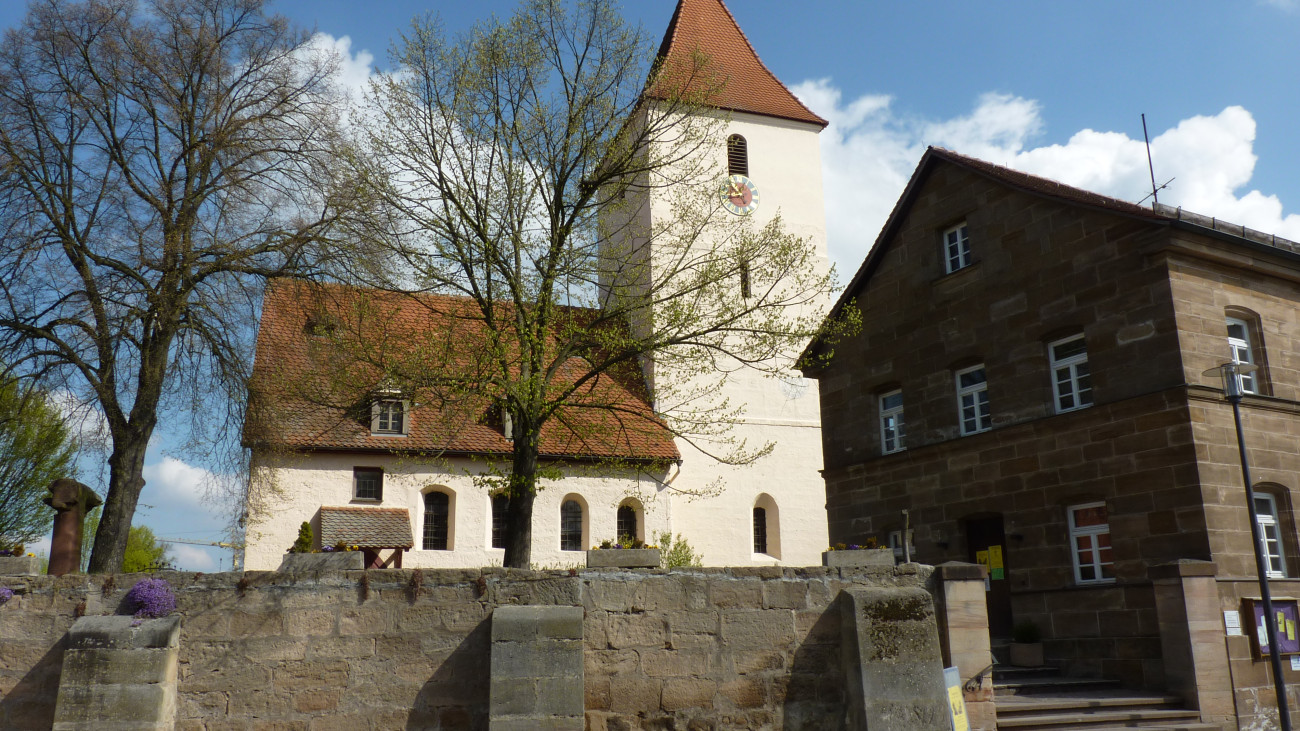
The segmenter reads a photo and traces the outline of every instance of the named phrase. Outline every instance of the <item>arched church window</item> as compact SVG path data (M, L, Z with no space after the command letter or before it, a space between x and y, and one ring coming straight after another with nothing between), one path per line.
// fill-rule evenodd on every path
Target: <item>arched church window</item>
M423 550L448 550L450 521L450 497L446 492L435 491L424 494L425 511L423 537Z
M636 509L630 505L625 504L619 507L616 514L617 528L617 536L619 540L627 539L636 540L639 538L637 530Z
M733 134L727 139L728 171L730 175L749 175L747 147L747 140L739 134Z
M560 516L561 520L560 543L560 549L567 551L578 551L583 549L583 506L575 500L567 500L561 505Z

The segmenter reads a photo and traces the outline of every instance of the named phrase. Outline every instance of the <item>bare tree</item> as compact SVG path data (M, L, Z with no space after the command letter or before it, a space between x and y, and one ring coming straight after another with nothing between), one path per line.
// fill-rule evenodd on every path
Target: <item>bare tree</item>
M338 140L331 74L335 59L317 51L281 17L266 14L263 0L86 0L36 0L21 27L9 31L0 47L0 323L4 356L17 372L72 390L99 407L110 435L107 496L89 566L93 573L119 570L141 488L145 450L164 410L190 409L200 427L224 423L243 400L251 326L261 280L271 276L313 276L332 261L327 234L343 209L330 155Z
M392 383L418 394L424 403L464 403L468 394L494 404L513 431L512 464L503 486L509 499L505 566L529 566L532 511L540 474L546 474L539 446L548 429L564 428L567 438L595 442L637 430L660 429L694 440L719 460L743 464L768 450L727 436L743 411L716 396L731 371L749 368L787 376L801 347L822 325L819 304L827 300L834 284L817 264L814 244L783 232L779 219L764 227L721 213L721 135L728 118L709 104L724 84L703 56L666 68L655 64L654 46L643 30L625 25L611 1L526 0L511 19L484 21L460 39L448 40L433 20L418 21L398 45L393 62L402 70L372 88L365 175L384 204L369 236L388 245L387 279L372 271L366 282L388 292L405 292L432 312L430 322L460 321L451 349L436 332L424 336L437 342L380 354L364 349L365 329L356 333L354 351ZM644 382L652 374L654 415L630 403L612 383ZM457 295L471 304L463 309L430 294ZM741 277L753 281L749 297L738 296Z

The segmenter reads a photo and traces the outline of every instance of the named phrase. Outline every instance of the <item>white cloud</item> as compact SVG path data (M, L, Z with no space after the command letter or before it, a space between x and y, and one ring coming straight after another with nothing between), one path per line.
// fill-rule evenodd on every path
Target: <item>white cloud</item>
M96 403L82 399L70 389L57 388L50 391L50 400L58 410L73 435L82 447L101 450L107 447L109 436L107 420Z
M218 478L206 469L190 465L173 457L164 457L161 461L145 466L143 470L146 485L141 497L142 501L158 507L199 508L219 487Z
M816 112L831 121L821 140L830 254L844 281L859 267L927 145L935 145L1124 200L1139 202L1151 189L1144 142L1121 133L1084 129L1073 134L1066 143L1034 147L1030 144L1044 129L1038 102L1007 94L991 93L980 96L971 113L946 120L912 120L894 112L889 96L865 96L847 103L827 78L798 84L792 90ZM1284 213L1280 199L1256 190L1247 190L1257 159L1253 151L1256 123L1248 110L1233 105L1212 116L1194 116L1153 137L1151 146L1158 184L1173 180L1160 194L1161 202L1300 241L1300 215Z
M339 88L349 93L354 100L360 100L367 87L373 71L374 55L365 49L352 53L352 41L349 36L335 37L326 33L315 33L306 46L310 51L333 54L338 62L335 81Z
M169 543L174 565L178 568L184 570L206 572L216 571L219 566L217 559L212 556L209 550L202 547L188 544Z

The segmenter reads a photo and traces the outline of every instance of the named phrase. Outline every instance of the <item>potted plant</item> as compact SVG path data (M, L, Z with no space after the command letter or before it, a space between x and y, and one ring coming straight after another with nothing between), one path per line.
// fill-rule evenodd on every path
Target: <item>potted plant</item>
M1044 658L1041 631L1037 624L1030 620L1026 620L1014 624L1012 642L1010 646L1010 665L1024 667L1041 667L1044 663Z
M862 544L849 544L839 543L829 547L822 554L823 566L843 568L872 566L877 567L892 567L895 563L893 550L887 547L879 548L877 539L873 536L866 538Z
M314 535L309 522L304 521L301 525L297 539L282 558L279 571L291 573L300 573L345 570L360 570L364 568L363 556L358 546L338 542L333 546L327 546L318 551L314 549Z
M661 553L657 546L647 545L641 540L624 536L617 540L605 540L587 552L587 568L659 568L661 564Z

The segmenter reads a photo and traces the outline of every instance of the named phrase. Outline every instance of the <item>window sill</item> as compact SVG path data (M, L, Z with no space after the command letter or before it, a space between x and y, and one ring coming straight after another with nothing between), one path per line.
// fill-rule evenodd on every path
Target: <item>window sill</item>
M1085 410L1092 407L1094 404L1087 404L1085 405L1079 406L1063 409L1058 408L1055 412L1057 414L1063 414L1075 412Z
M1112 585L1116 584L1117 580L1114 578L1108 578L1108 579L1086 580L1076 580L1076 586L1081 587L1090 587Z
M404 437L409 436L405 433L393 432L376 432L372 431L369 436L376 437Z
M351 503L372 504L379 504L383 503L382 498L363 498L355 497L350 500Z

